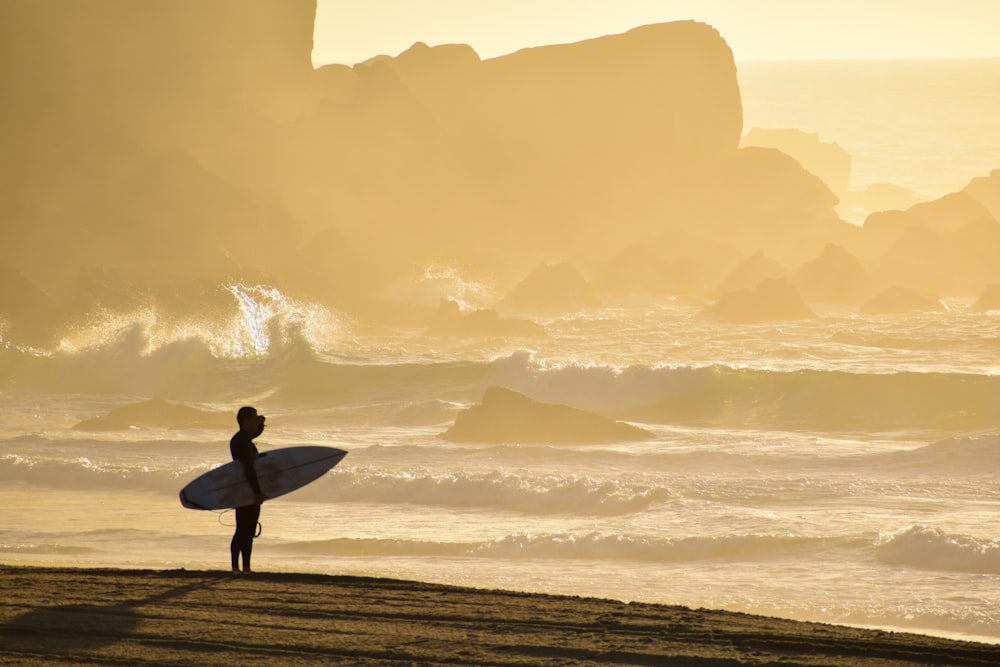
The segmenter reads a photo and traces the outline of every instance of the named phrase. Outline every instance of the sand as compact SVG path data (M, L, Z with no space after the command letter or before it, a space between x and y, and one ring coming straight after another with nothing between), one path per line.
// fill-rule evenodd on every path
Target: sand
M215 572L56 568L0 566L0 665L401 665L420 664L483 665L677 665L706 667L720 665L1000 665L1000 646L913 635L800 622L736 613L596 599L471 589L399 580L283 573L237 575Z

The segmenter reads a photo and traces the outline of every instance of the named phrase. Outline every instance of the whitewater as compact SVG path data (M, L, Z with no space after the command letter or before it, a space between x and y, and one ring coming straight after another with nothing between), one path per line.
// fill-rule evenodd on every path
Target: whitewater
M711 323L698 317L699 306L639 296L583 311L535 318L546 334L516 338L430 336L425 330L372 325L319 305L292 299L271 285L220 285L232 308L223 315L172 317L154 308L94 313L44 348L20 346L0 336L0 563L228 570L233 514L182 509L176 494L185 483L226 460L238 406L251 403L269 417L260 450L310 443L348 449L346 459L320 481L264 506L253 561L256 569L407 578L433 582L718 608L793 618L1000 641L1000 550L995 521L1000 500L1000 313L973 310L974 297L947 300L947 312L870 317L851 308L814 305L818 320L747 325ZM540 401L570 405L638 425L654 434L648 441L578 445L453 443L440 438L461 411L477 403L491 386L508 387ZM865 181L890 177L921 192L949 186L957 172L931 173L930 161L908 161L885 148L892 138L867 139L858 120L846 136L822 135L860 153L893 154L894 162L854 163ZM429 307L448 296L469 307L490 307L503 295L447 266L431 266L395 291L399 297ZM94 425L118 408L140 405L135 423ZM954 149L989 161L981 134ZM171 416L170 406L183 406L209 417L196 423ZM896 122L926 136L925 120L913 114ZM745 126L786 126L757 116ZM798 126L825 131L805 117Z
M264 506L254 562L258 569L367 575L730 609L795 618L1000 640L1000 543L995 539L1000 381L996 371L999 313L973 313L967 303L951 302L949 312L873 318L831 309L816 321L751 325L706 324L692 307L669 303L624 304L543 320L547 335L526 339L431 338L413 330L375 329L261 286L230 286L238 305L227 327L165 326L147 313L121 313L67 338L58 350L0 348L4 380L2 407L0 560L10 563L204 569L226 568L233 514L183 510L176 496L182 484L227 459L232 425L158 424L155 404L145 422L126 429L80 430L81 422L154 397L227 417L244 401L270 416L260 449L306 444L343 446L350 455L320 482ZM639 424L656 436L645 442L575 445L450 443L440 437L459 411L478 402L488 386L506 386L547 402L569 404Z

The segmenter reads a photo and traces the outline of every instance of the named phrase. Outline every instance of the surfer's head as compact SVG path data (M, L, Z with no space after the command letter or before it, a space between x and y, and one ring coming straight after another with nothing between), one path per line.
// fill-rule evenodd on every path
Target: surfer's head
M258 433L263 431L265 416L259 415L255 408L248 406L244 406L239 409L237 413L237 419L240 429Z

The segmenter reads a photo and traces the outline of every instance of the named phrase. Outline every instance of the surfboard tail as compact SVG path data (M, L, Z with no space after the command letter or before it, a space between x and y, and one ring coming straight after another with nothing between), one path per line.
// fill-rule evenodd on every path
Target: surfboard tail
M182 489L179 494L180 501L183 506L190 509L209 510L209 508L201 506L190 499L185 492L186 491Z

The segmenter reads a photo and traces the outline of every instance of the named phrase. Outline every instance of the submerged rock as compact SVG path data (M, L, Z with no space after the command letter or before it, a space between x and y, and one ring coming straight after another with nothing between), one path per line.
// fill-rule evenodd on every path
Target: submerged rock
M454 424L441 437L447 440L459 442L503 442L582 443L640 441L653 437L651 433L640 428L593 413L566 405L541 402L509 389L491 386L485 393L482 403L458 414Z
M155 398L113 409L106 416L85 420L73 426L74 430L89 431L125 430L132 428L205 428L218 429L232 427L233 432L237 429L233 415L207 411Z

